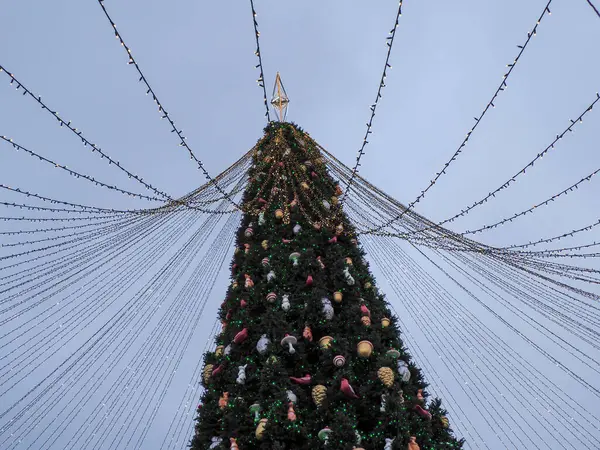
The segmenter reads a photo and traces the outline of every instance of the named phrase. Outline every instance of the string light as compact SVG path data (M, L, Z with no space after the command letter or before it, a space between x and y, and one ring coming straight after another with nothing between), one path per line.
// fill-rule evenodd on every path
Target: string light
M124 41L114 22L108 12L102 0L97 0L114 31L116 37L126 51L129 57L128 64L134 66L139 75L139 82L143 82L147 89L146 93L151 95L155 103L158 107L158 111L162 114L162 118L167 120L171 127L171 132L176 134L180 141L179 146L183 147L188 151L191 160L193 159L208 181L213 184L218 191L231 203L239 210L239 205L232 200L227 193L220 188L217 182L213 179L205 168L201 160L197 158L191 148L188 144L182 130L176 127L175 123L158 98L154 90L150 85L140 67L132 54L131 50Z
M255 68L259 69L259 77L257 80L258 85L263 89L263 100L266 110L265 115L267 119L267 122L271 122L266 89L264 72L263 67L262 58L262 54L260 48L260 33L258 29L258 23L256 19L257 15L253 0L250 0L251 9L253 18L254 34L255 34L256 46L255 54L258 59L258 63Z

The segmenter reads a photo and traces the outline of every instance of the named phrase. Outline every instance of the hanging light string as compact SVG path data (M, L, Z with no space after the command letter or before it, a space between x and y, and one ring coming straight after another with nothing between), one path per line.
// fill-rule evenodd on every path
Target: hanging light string
M587 2L593 10L598 17L600 18L600 12L597 7L593 4L591 0L586 0Z
M258 59L258 64L254 67L259 70L259 77L257 80L258 86L262 88L263 92L263 97L264 105L266 110L265 115L267 119L267 122L271 122L266 87L265 83L265 79L262 60L262 55L260 47L260 33L258 29L257 15L253 0L250 0L250 4L253 18L254 34L255 34L256 46L255 54Z
M382 91L386 84L387 70L391 68L390 61L391 53L397 29L399 24L399 20L402 14L402 7L403 1L400 0L393 27L386 39L386 44L388 48L384 66L374 103L370 107L371 113L369 121L366 124L366 130L362 145L358 152L356 159L356 162L349 180L348 180L344 190L345 192L339 201L343 204L350 192L351 187L355 177L359 169L361 159L364 154L364 150L368 142L369 135L373 132L371 131L377 107L382 96Z
M84 137L83 133L71 125L71 121L67 122L61 118L57 111L51 109L42 101L41 96L37 96L32 92L28 88L3 66L0 64L0 73L5 73L10 79L10 85L17 84L16 90L23 89L23 95L27 95L39 104L42 108L50 113L59 123L61 127L66 127L81 140L84 146L90 146L92 153L97 152L100 154L102 159L106 159L110 164L114 164L117 168L146 187L148 189L168 200L173 200L169 195L159 190L121 165L121 163L113 159L97 146Z
M25 230L1 231L0 235L5 235L9 236L25 234L32 234L45 233L58 232L68 230L79 229L116 222L117 221L122 220L122 216L117 214L118 218L110 220L93 223L78 225L62 227L50 228L41 228L30 230Z
M92 182L97 186L108 188L129 196L152 201L164 202L168 201L157 197L153 197L135 193L122 189L116 186L107 184L97 180L93 177L70 169L65 165L62 165L39 154L15 142L6 136L0 136L1 139L11 145L15 150L19 151L21 150L32 156L37 158L42 161L52 165L55 167L65 171L70 175L78 179L81 178Z
M436 183L441 176L445 173L452 162L456 160L463 151L463 149L483 118L490 109L495 108L495 102L500 93L504 91L507 87L507 80L512 73L517 64L531 40L537 33L538 27L545 16L550 14L549 7L553 0L549 0L543 10L532 30L527 34L527 38L523 45L518 46L520 50L512 63L508 64L508 71L502 76L502 81L490 100L480 115L475 118L475 123L468 132L460 145L449 160L445 164L441 171L437 173L426 188L419 194L415 200L410 203L406 209L386 222L374 228L362 231L363 234L377 232L387 227L403 217L407 211L412 210L413 207L422 200L427 193Z
M143 83L147 89L146 94L152 96L154 102L158 107L158 111L161 115L161 118L167 120L171 127L171 132L176 134L180 141L179 146L184 148L188 151L190 158L195 161L198 167L202 172L207 180L214 185L216 189L239 210L239 205L233 201L225 191L221 189L216 181L209 174L201 160L197 158L187 142L182 130L176 127L175 123L158 98L155 91L150 85L132 53L130 48L126 44L106 8L103 0L98 0L98 3L112 27L114 32L115 36L119 41L128 54L128 64L134 66L139 76L139 82Z
M508 180L499 187L480 200L461 210L461 212L430 227L413 232L420 233L453 221L460 217L463 217L476 207L485 203L496 196L499 192L509 187L521 175L525 174L528 169L533 168L536 162L541 159L550 151L554 149L556 144L568 133L573 132L573 128L577 123L581 123L585 115L593 110L594 105L600 101L600 94L596 92L594 101L574 120L570 118L570 125L561 133L556 135L555 139L541 152ZM540 206L544 206L561 196L568 193L585 181L589 181L598 171L594 172L566 190L535 206L529 210L516 214L512 217L499 222L497 224L474 231L469 231L460 234L470 234L492 228L525 214ZM369 234L369 229L361 233L364 234ZM382 234L391 235L384 232L379 232ZM377 231L373 234L379 234Z

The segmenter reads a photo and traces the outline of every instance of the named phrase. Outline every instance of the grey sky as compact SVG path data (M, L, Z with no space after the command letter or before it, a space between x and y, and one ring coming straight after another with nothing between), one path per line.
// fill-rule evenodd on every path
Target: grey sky
M406 0L397 34L386 84L360 174L405 204L412 202L454 152L497 87L547 0L510 0L499 2L475 0L418 2ZM181 195L206 182L154 107L95 0L19 1L4 0L1 11L0 62L102 149L150 183L174 196ZM156 92L212 175L218 174L256 143L265 124L261 90L257 87L250 3L244 0L211 2L139 0L120 2L106 0L105 4ZM508 82L508 87L473 135L463 153L415 210L435 221L444 220L495 189L543 149L593 101L600 86L600 21L584 0L556 0ZM280 71L291 100L288 117L349 166L354 162L377 89L386 50L385 41L397 7L397 1L360 2L339 0L290 2L256 0L263 60L269 94L276 71ZM515 185L451 226L456 232L494 222L548 198L600 167L597 145L600 138L600 108L596 109ZM0 134L72 168L141 194L143 188L90 152L29 99L13 91L6 77L0 77ZM130 199L66 176L0 143L0 182L68 201L107 207L146 207L148 202ZM599 181L594 179L574 193L515 222L476 237L490 245L506 245L553 236L597 221ZM198 348L188 353L175 383L143 448L159 448L173 412L200 355L224 290L224 276L213 293L194 341ZM569 394L599 414L598 404L557 375ZM490 448L505 448L483 422L480 430ZM437 357L418 330L416 319L406 319L431 359ZM597 229L564 243L572 246L600 239ZM475 414L450 380L447 385L463 402L466 413ZM19 201L2 192L1 201ZM498 333L510 333L489 321ZM439 374L449 375L440 362ZM540 370L550 370L541 360ZM389 289L387 298L397 302ZM59 440L52 449L63 448Z

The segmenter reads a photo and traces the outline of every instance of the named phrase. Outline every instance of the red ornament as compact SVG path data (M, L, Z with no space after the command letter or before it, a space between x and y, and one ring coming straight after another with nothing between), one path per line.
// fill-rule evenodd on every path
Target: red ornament
M308 275L306 282L306 286L312 286L313 284L313 279L312 275Z
M240 307L243 308L245 308L247 305L247 301L245 299L241 299L240 303Z
M231 318L231 314L232 316L233 310L231 309L229 309L227 314L226 316L226 320L230 320Z
M341 384L340 389L344 395L345 395L350 398L355 399L359 398L359 397L351 386L346 378L342 378L341 380Z
M337 243L337 236L332 237L329 241L328 239L328 242L333 244L336 243Z
M244 342L248 337L248 329L246 328L245 327L242 331L238 332L234 338L233 342L236 344L240 344Z
M212 376L216 376L217 375L223 371L223 365L220 365L215 368L214 368L212 372Z
M314 172L311 172L312 179L313 178L317 178L318 175L313 171Z
M262 204L267 204L267 201L265 199L261 198L260 199L259 197L258 202Z
M363 303L360 308L363 315L367 315L370 319L371 315L370 312L366 305Z
M290 380L295 383L302 385L307 385L311 383L311 379L312 379L310 374L307 374L303 377L299 378L293 377L289 377Z
M283 238L282 237L282 241L284 244L288 244L292 242L293 241Z

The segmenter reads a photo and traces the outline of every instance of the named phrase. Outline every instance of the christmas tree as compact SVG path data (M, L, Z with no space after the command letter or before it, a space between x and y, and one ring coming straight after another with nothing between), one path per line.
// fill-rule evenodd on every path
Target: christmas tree
M205 388L191 445L192 449L382 449L460 449L463 442L454 438L440 400L428 400L427 385L403 345L397 325L383 296L378 290L352 226L344 214L340 200L342 189L328 173L317 144L302 130L290 123L271 122L254 149L254 160L242 205L244 213L231 268L232 280L220 309L222 328L215 351L206 354L202 380Z

